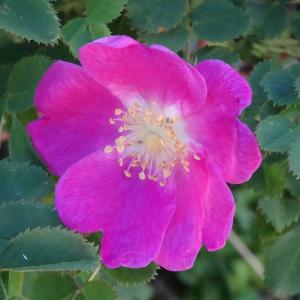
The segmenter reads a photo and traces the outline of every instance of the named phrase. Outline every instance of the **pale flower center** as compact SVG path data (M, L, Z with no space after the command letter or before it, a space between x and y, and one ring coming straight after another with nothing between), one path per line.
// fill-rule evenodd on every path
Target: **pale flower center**
M118 152L120 156L119 161L120 166L124 168L124 173L126 177L131 178L133 169L138 168L138 175L140 180L151 179L149 180L158 181L161 186L165 186L169 177L170 177L175 166L179 164L183 167L186 172L189 172L189 164L188 157L192 154L194 159L199 160L200 158L190 147L184 131L180 125L176 116L171 116L158 107L156 103L145 105L135 102L126 112L118 108L115 111L115 117L109 120L112 125L120 123L118 130L121 134L115 141L115 145L109 145L104 148L105 153Z

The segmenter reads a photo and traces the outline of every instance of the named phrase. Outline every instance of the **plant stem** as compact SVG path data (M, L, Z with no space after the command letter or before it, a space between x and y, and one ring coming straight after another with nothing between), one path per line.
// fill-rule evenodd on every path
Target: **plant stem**
M245 260L250 266L257 275L262 279L264 279L264 267L260 260L256 257L246 245L233 230L231 234L229 241L230 241L232 245L235 249Z
M101 267L100 265L99 265L92 274L88 280L88 282L93 281L99 272Z
M1 275L0 276L0 283L2 291L4 295L5 299L8 299L8 294L4 285Z

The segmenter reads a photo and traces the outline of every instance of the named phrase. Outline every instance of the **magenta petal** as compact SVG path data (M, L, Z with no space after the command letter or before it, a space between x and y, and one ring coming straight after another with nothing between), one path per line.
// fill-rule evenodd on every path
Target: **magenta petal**
M190 173L179 172L176 177L177 186L176 201L176 210L165 236L159 255L156 260L159 265L171 271L180 271L188 269L192 267L203 242L206 246L208 250L216 250L223 247L229 235L232 225L235 207L234 201L230 191L218 169L214 165L209 165L205 158L198 161L190 160Z
M129 179L125 177L122 169L113 155L106 155L101 152L96 152L78 162L70 167L61 178L57 186L55 203L60 218L67 227L83 233L87 233L101 230L103 234L101 252L102 259L105 265L112 268L121 266L132 267L141 267L145 266L155 259L161 246L164 235L175 209L175 189L172 184L163 189L156 183L149 180L142 181L134 177Z
M196 68L206 80L207 85L208 101L207 99L208 104L213 105L212 110L216 111L225 112L230 115L237 115L246 107L250 105L252 97L252 91L247 81L235 70L229 65L223 62L224 61L209 59L211 60L205 60L196 65Z
M211 164L209 167L210 171L210 175L208 179L208 184L204 216L205 216L203 228L203 241L208 251L215 251L219 249L223 248L226 242L229 237L232 226L235 209L235 205L234 200L232 194L223 177L217 167Z
M161 50L156 47L147 47L141 44L130 42L128 47L124 42L119 36L121 46L116 43L102 43L96 42L88 44L80 49L80 60L82 64L87 70L97 81L105 86L127 106L135 100L156 101L162 104L171 104L180 106L185 112L189 113L200 107L206 101L206 85L204 80L198 71L193 68L175 54L170 51Z
M103 87L102 87L86 74L82 67L69 63L58 61L52 65L44 75L37 88L35 96L35 103L39 112L42 117L28 125L27 130L38 153L52 172L57 175L62 175L65 170L72 164L79 160L83 157L108 144L115 138L117 132L114 127L109 125L109 118L113 115L115 107L122 107L122 104Z

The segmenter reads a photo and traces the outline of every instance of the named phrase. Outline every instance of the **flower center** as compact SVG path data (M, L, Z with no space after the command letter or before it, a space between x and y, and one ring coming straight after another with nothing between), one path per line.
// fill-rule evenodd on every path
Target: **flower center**
M115 111L115 117L109 120L112 125L120 123L118 130L122 134L115 140L115 144L106 146L104 150L105 153L118 152L120 156L119 161L120 166L124 168L124 173L126 177L131 178L133 169L138 168L138 176L141 181L147 178L154 181L158 181L161 186L165 186L169 177L170 177L175 166L179 164L183 167L186 172L189 172L189 163L188 158L191 152L195 160L201 159L195 152L190 149L187 142L183 142L184 138L179 137L181 133L177 117L165 115L155 102L145 107L136 102L125 111L118 108Z

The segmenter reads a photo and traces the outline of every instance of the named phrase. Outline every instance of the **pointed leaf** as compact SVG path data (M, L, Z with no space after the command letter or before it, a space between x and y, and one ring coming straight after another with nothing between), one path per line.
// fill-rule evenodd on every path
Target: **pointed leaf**
M148 267L135 269L125 268L111 269L103 268L103 269L112 279L121 284L128 285L143 283L145 283L155 278L157 274L157 270L159 269L157 265L153 263L152 263L147 266Z
M40 203L36 203L19 201L17 202L8 202L0 204L0 239L10 239L14 237L27 229L32 229L36 227L40 227L55 226L61 225L56 213L52 207Z
M291 198L276 198L266 197L259 200L259 207L264 215L266 216L268 222L269 222L275 227L276 231L280 232L291 224L299 219L300 211L300 202Z
M0 161L0 203L4 201L18 201L16 200L32 201L40 199L44 196L48 195L51 191L53 187L51 180L47 173L39 167L31 165L27 163L20 163L4 160L6 161Z
M21 0L23 1L15 0L0 0L0 27L10 32L23 37L27 39L42 43L53 43L57 41L60 35L59 23L54 10L47 0Z
M269 116L260 123L257 128L257 135L260 145L263 150L274 152L284 152L288 150L292 143L295 139L298 134L299 136L299 130L289 119L279 116Z
M16 63L9 76L7 86L6 100L7 102L7 110L10 112L18 112L23 111L28 108L32 107L33 104L34 92L37 84L46 70L50 66L51 62L50 59L45 56L37 55L33 56L26 57Z
M0 268L23 271L42 271L85 270L89 270L97 267L99 260L97 249L92 244L88 243L80 236L70 231L60 228L44 228L42 229L38 228L30 231L28 230L11 240L8 246L4 249L0 255Z
M300 177L300 140L300 136L298 135L295 140L295 141L291 146L291 147L288 158L289 166L290 170L295 174L298 180Z

